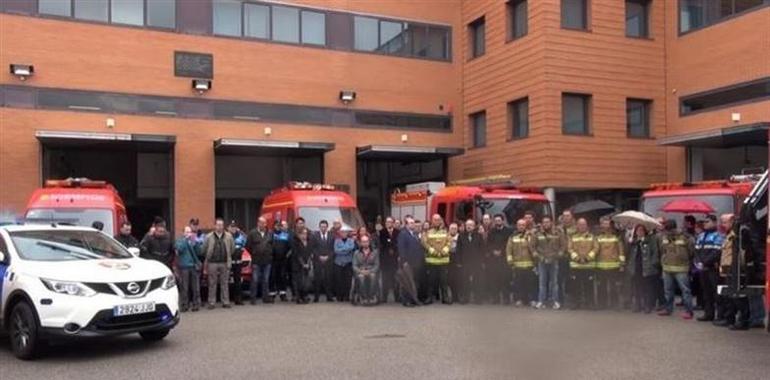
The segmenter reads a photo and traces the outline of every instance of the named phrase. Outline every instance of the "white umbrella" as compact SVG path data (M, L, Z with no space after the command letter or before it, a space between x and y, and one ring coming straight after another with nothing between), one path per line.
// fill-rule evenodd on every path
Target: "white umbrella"
M626 211L621 213L620 213L613 216L612 219L615 223L628 227L628 226L643 225L649 230L651 230L662 227L660 223L652 217L647 214L639 211Z

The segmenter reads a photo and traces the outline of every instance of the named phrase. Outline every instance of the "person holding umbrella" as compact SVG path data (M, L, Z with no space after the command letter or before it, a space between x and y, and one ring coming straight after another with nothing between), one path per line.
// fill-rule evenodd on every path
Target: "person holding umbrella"
M659 266L660 264L659 245L654 235L651 234L645 225L639 224L634 229L634 238L631 244L629 259L629 264L627 270L632 279L632 283L634 290L634 312L644 311L646 313L651 313L655 305L657 284L659 280L660 274Z

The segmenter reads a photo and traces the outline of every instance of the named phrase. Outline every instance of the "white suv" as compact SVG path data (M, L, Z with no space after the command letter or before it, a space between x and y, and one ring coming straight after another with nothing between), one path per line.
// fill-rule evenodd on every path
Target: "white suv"
M21 359L33 359L41 347L49 341L67 338L120 335L138 333L147 341L162 340L179 321L178 304L178 292L173 273L161 263L138 258L109 236L90 228L54 225L8 225L0 227L0 326L8 332L14 354Z

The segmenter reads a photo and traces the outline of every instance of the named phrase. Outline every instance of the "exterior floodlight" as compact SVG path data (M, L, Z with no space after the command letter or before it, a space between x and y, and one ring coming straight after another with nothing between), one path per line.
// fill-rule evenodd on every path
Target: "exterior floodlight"
M212 81L207 79L193 79L192 82L192 89L197 92L201 95L210 90L211 90L212 86Z
M26 80L28 77L32 76L34 72L34 68L32 65L16 64L10 64L10 73L18 78L22 81Z
M339 94L339 99L346 105L355 100L356 96L356 92L351 90L341 90Z

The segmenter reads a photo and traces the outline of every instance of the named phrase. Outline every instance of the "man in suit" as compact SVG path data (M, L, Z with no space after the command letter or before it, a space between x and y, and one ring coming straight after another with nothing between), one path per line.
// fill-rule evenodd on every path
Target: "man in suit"
M420 226L416 224L414 218L408 217L405 220L406 230L399 233L397 239L398 261L398 277L401 288L401 301L403 305L409 307L418 305L418 291L415 280L423 269L425 254L424 248L420 239L418 231Z
M332 272L333 268L334 246L335 236L329 229L328 221L324 220L319 222L319 230L313 233L311 241L313 254L314 266L314 302L319 302L322 288L328 302L334 302L333 289L333 279Z
M468 302L472 290L477 300L481 297L482 289L480 285L481 281L480 271L483 254L482 238L476 229L475 223L473 219L468 219L465 224L465 231L460 234L457 240L456 254L452 258L452 264L455 274L454 280L457 291L457 298L460 303L464 304Z
M394 300L398 300L398 296L395 285L395 275L398 265L398 250L397 243L399 230L395 229L395 220L391 217L387 217L385 221L385 228L379 231L380 249L379 248L382 277L382 302L387 302L389 294L392 290L394 296Z

